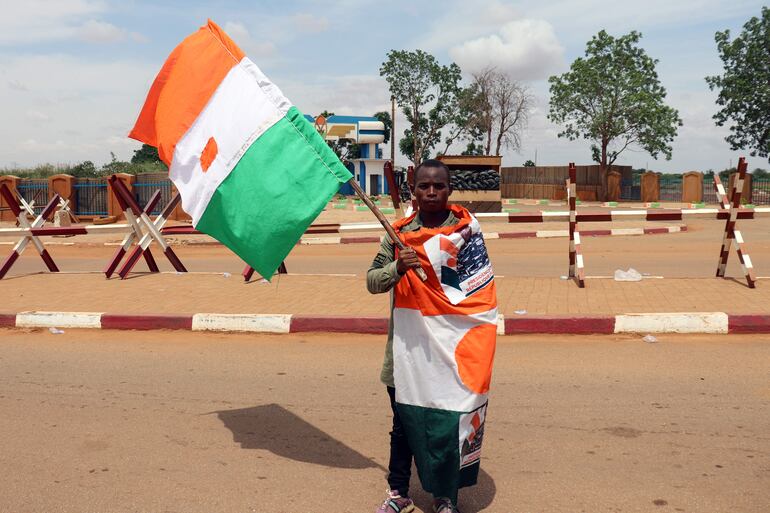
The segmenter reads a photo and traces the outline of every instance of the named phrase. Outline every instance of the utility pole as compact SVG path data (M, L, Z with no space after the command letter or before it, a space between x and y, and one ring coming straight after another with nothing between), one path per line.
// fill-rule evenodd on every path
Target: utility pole
M395 98L393 95L391 98L391 128L390 132L391 156L391 161L395 170L395 146L394 142L395 138Z

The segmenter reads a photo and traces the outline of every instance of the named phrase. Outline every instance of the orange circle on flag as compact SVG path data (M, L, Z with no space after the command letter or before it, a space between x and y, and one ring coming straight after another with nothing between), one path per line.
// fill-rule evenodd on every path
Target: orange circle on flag
M497 326L492 324L482 324L470 329L460 341L455 350L455 359L457 363L459 375L464 385L472 391L478 394L483 394L489 391L495 350L496 332Z

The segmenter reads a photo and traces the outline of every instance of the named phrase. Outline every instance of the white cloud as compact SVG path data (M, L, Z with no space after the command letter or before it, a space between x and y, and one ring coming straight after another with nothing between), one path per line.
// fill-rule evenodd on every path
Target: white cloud
M60 40L77 39L91 43L113 43L130 39L136 42L148 42L146 36L135 32L130 32L111 23L99 20L95 17L107 11L107 5L101 0L26 0L22 2L14 2L9 5L0 5L4 13L0 20L0 46L41 43ZM0 4L4 4L5 0L0 0Z
M20 146L25 150L34 152L47 151L60 151L66 148L67 144L62 140L58 140L51 142L43 142L30 138L21 142Z
M26 114L27 118L34 121L49 121L50 117L46 114L37 110L28 110Z
M547 21L523 19L506 23L500 28L499 33L473 39L451 48L448 53L464 71L474 72L492 66L509 73L516 79L525 80L533 80L545 78L551 72L562 66L564 51L557 38L552 27Z
M251 59L261 59L264 63L264 59L272 57L276 54L276 48L272 41L254 41L248 29L242 23L227 21L224 26L224 30L233 40Z
M20 165L33 165L47 162L56 163L79 162L85 160L103 163L110 159L109 151L114 151L119 158L128 159L140 144L127 139L127 134L136 119L152 81L160 66L160 62L144 63L122 59L98 60L91 57L76 57L62 54L40 55L14 55L0 54L0 67L22 84L35 84L34 89L25 95L0 94L0 107L4 120L0 128L0 167L16 163Z
M89 20L78 29L78 37L84 41L94 43L110 43L124 40L127 36L127 31L116 26L110 23L94 20Z
M553 0L547 2L528 0L525 7L530 15L549 20L553 24L577 33L583 33L587 30L592 34L603 28L615 34L623 33L633 29L637 30L651 28L658 30L662 27L677 26L681 29L688 26L744 15L748 13L759 14L759 4L752 0L735 0L728 2L721 0L648 0L644 2L609 2L605 0Z
M521 17L520 12L510 4L497 0L487 0L480 2L462 0L453 2L442 2L442 14L434 18L426 32L417 39L414 46L421 49L432 52L446 49L461 42L494 32L503 24Z
M21 82L17 80L11 80L9 81L8 82L8 87L13 90L24 92L28 92L30 90L29 89L26 85Z
M70 38L77 35L79 25L83 19L103 12L106 8L104 2L96 0L26 0L19 2L3 2L2 9L3 15L0 19L0 45L23 43L33 43Z
M311 33L318 33L326 31L329 27L329 23L328 19L322 16L316 16L306 13L299 13L294 15L290 18L292 26L304 32Z
M390 95L385 80L376 75L338 75L334 76L315 76L311 82L284 79L279 76L275 76L275 81L290 100L305 113L315 115L324 110L332 111L339 115L371 115L375 112L383 110L390 110Z
M135 32L131 32L130 31L129 36L134 42L141 43L146 43L150 42L150 38L143 34Z

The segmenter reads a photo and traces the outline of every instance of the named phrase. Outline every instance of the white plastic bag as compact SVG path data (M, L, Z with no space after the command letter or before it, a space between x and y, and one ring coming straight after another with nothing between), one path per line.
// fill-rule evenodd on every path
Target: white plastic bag
M621 269L616 270L614 274L614 281L642 281L642 275L636 270L630 267L626 272Z

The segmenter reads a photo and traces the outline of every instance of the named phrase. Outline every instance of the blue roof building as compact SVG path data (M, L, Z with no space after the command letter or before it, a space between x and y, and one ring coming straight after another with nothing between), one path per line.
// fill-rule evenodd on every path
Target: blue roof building
M328 118L321 116L316 118L306 115L306 119L315 124L316 128L327 141L349 140L359 145L360 149L360 158L352 160L355 169L351 170L362 189L369 195L388 194L387 182L384 176L384 161L379 145L384 142L385 134L384 124L376 118L371 116L351 116L335 115ZM351 186L345 185L339 190L344 194L353 194Z

